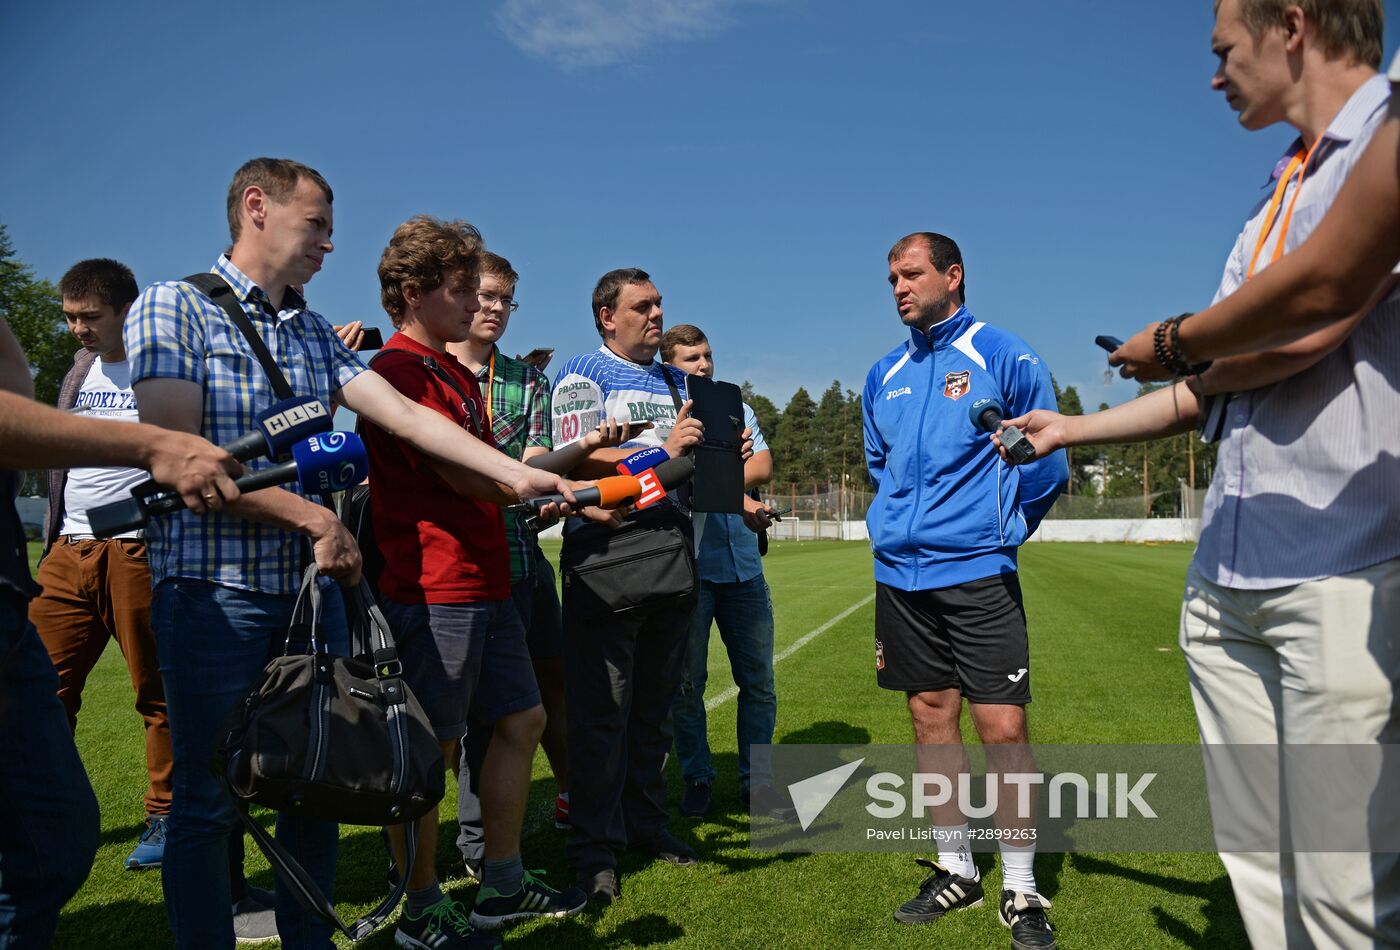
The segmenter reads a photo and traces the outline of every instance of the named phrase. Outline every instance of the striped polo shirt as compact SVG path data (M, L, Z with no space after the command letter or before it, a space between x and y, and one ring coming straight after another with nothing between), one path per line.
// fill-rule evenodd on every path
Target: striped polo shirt
M1363 318L1343 343L1314 366L1278 383L1213 401L1207 411L1219 413L1223 427L1216 469L1204 506L1201 533L1193 567L1208 580L1236 589L1271 589L1353 572L1400 556L1400 312L1400 292L1394 291ZM1287 233L1285 252L1300 246L1324 215L1385 115L1391 87L1386 76L1376 76L1359 88L1330 123L1301 185L1290 185L1280 206L1285 209L1301 186ZM1216 301L1242 286L1267 214L1268 200L1289 158L1304 145L1299 139L1280 160L1260 202L1243 229L1228 260ZM1267 264L1282 226L1276 223L1260 254L1256 272Z

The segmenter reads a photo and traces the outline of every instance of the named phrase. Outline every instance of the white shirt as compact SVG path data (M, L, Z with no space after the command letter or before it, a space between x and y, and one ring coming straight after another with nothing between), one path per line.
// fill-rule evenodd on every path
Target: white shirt
M1209 581L1236 589L1271 589L1353 572L1400 556L1400 332L1400 292L1394 292L1364 317L1344 343L1314 366L1278 383L1209 403L1212 412L1223 412L1224 434L1219 447L1216 471L1206 499L1195 566ZM1319 223L1386 114L1390 87L1386 77L1376 76L1357 90L1330 123L1303 183L1289 186L1280 207L1285 209L1301 186L1286 238L1285 252L1298 248ZM1286 153L1229 257L1216 301L1243 285L1278 175L1301 141ZM1256 273L1268 264L1283 218L1281 211L1259 257Z
M64 518L60 535L83 535L92 533L87 513L89 508L129 498L132 487L150 478L149 474L139 469L119 467L81 467L70 469L64 489ZM108 362L99 359L94 361L77 395L74 411L88 417L137 423L138 415L130 381L130 370L128 361ZM134 531L116 536L124 538L139 537L139 532Z

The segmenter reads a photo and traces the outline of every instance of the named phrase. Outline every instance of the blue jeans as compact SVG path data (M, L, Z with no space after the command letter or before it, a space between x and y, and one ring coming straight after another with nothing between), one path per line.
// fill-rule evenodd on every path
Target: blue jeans
M209 763L226 715L251 692L269 658L281 654L296 597L232 589L205 581L175 578L162 581L153 592L152 619L167 702L174 759L172 804L161 875L169 920L178 946L190 950L233 950L228 859L230 832L240 825L234 804L210 770ZM275 835L332 900L338 842L338 825L279 814ZM284 948L323 950L331 946L332 926L301 909L278 879L275 917ZM348 634L342 598L332 584L324 593L327 652L348 653Z
M737 728L739 752L739 782L741 794L748 791L751 784L762 785L772 782L771 765L766 759L751 763L750 746L772 744L776 720L776 696L774 686L774 624L770 593L763 575L738 583L702 582L688 637L684 677L672 707L676 751L686 783L713 782L715 775L707 736L704 697L706 687L710 629L712 621L717 625L729 659L738 694Z
M99 841L98 804L81 762L58 694L58 677L44 647L28 619L23 600L12 591L0 590L0 817L0 947L4 950L38 950L49 947L61 908L87 878Z

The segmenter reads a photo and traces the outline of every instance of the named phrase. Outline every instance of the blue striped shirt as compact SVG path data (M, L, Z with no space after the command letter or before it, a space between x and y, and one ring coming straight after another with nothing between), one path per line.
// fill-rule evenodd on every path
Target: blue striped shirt
M1307 370L1272 385L1210 401L1202 408L1224 427L1214 475L1205 503L1194 565L1204 577L1223 586L1240 589L1270 589L1350 573L1400 556L1400 469L1395 442L1400 409L1400 292L1393 292L1365 316L1341 345ZM1284 249L1296 250L1320 222L1386 114L1390 88L1385 76L1374 77L1358 89L1328 126L1301 186L1290 185L1281 204L1286 208L1300 186ZM1242 231L1229 258L1216 301L1240 288L1266 217L1267 200L1289 157L1303 145L1300 139L1281 159L1261 200ZM1261 268L1268 262L1281 227L1276 223L1258 258Z
M247 341L221 307L186 283L172 281L153 284L134 301L124 331L133 387L145 379L164 378L188 381L203 388L203 412L200 434L214 444L225 444L253 429L257 412L277 401L270 381ZM146 535L153 584L172 577L203 579L233 588L280 594L296 593L308 549L301 534L219 513L200 516L185 511L154 519ZM332 395L366 369L321 316L307 309L301 296L290 289L274 319L267 295L223 255L212 269L229 281L243 307L296 394L314 396L329 407ZM248 473L274 464L266 459L244 463Z

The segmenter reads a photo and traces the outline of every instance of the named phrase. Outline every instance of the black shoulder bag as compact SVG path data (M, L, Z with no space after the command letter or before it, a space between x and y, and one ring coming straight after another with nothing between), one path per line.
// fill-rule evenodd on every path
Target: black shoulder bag
M662 503L630 514L619 529L590 523L567 533L560 561L565 610L594 616L643 608L659 601L696 598L698 587L694 554L693 527L687 511L675 504ZM669 371L662 369L677 412L683 403ZM677 492L683 500L688 499L688 491Z
M357 941L384 922L402 897L408 875L402 875L384 903L348 928L309 875L248 813L249 803L340 823L382 825L404 822L410 867L416 850L416 819L438 804L445 790L441 748L421 707L403 682L392 635L364 579L356 589L344 592L355 658L333 657L319 651L320 595L314 561L306 568L284 654L269 663L248 699L231 711L210 766L234 800L241 820L299 903ZM292 398L292 388L224 277L208 271L184 279L221 308L247 340L278 398ZM322 504L334 510L330 495L322 495Z
M355 941L377 928L398 905L408 878L403 874L387 898L371 913L347 927L317 885L291 855L247 813L251 804L319 820L374 826L404 823L410 867L414 859L417 819L436 807L445 792L441 747L422 708L406 687L392 635L364 580L346 594L353 658L325 654L321 625L322 600L315 564L306 569L283 654L268 663L252 693L228 715L211 766L234 801L241 819L273 867L304 908L330 922Z

